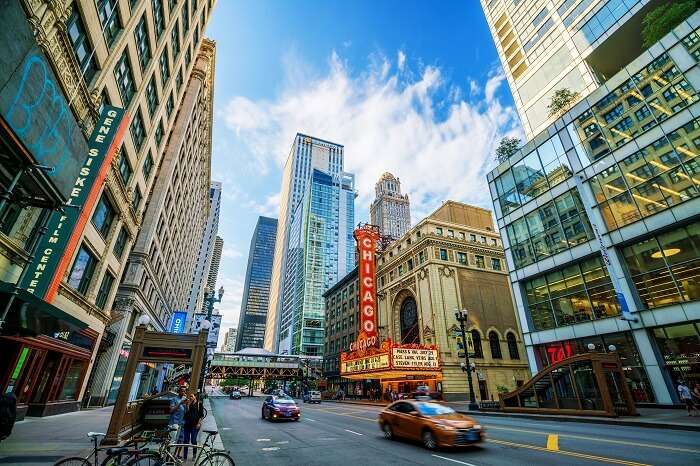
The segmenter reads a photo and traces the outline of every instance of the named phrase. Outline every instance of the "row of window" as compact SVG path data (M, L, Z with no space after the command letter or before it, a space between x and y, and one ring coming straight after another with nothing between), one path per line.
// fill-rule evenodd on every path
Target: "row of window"
M452 229L444 229L441 227L435 227L435 234L439 236L445 236L449 238L457 238L461 240L466 241L467 237L465 232L461 231L457 231L455 236L455 231ZM489 239L492 246L498 246L499 244L498 239L494 238L488 238L482 235L477 236L477 235L469 232L469 241L476 242L478 241L482 244L487 244Z
M76 257L69 274L68 280L68 284L77 291L82 294L87 294L90 284L95 274L96 267L99 261L94 253L89 250L86 245L82 245ZM100 285L97 295L95 303L97 307L104 309L109 295L112 289L115 279L114 275L108 270L106 270Z
M479 359L484 358L480 332L474 328L470 333L471 341L470 356ZM491 356L492 359L503 359L500 338L496 331L492 330L488 334L488 339ZM506 340L509 356L511 360L519 360L520 358L517 342L515 334L511 332L506 332ZM456 337L458 351L464 351L464 346L461 337Z

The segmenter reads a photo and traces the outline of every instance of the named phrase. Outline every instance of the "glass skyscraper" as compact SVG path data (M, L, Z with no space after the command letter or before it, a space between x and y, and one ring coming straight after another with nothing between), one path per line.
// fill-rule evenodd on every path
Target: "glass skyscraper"
M256 348L263 348L267 310L269 301L270 285L278 221L277 219L259 216L251 241L241 309L239 316L239 324L235 347L236 351L249 347Z
M354 221L354 175L343 173L333 176L314 168L306 192L293 217L289 230L288 246L283 284L280 322L279 353L322 356L324 325L324 304L323 293L355 267L355 249L352 236Z

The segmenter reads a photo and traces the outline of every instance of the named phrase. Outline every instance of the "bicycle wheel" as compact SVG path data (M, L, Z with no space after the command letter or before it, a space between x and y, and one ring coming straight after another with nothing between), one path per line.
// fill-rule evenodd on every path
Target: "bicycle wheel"
M211 453L199 463L199 466L235 466L234 460L227 453L219 452L214 452L216 453Z
M163 460L159 454L155 452L150 452L146 453L143 453L136 457L131 458L128 462L125 463L126 466L159 466L163 464Z
M56 466L92 466L90 462L86 459L81 457L69 457L60 460L53 465Z

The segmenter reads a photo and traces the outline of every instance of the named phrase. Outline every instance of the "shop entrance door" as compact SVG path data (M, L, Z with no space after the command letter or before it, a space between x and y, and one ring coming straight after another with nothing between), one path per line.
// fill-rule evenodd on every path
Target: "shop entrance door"
M482 401L485 400L490 400L489 395L488 393L486 381L482 380L479 380L478 385L479 386L480 398Z
M605 381L613 406L615 413L619 416L626 416L631 414L628 404L626 400L624 391L626 387L623 377L617 366L610 366L603 364Z

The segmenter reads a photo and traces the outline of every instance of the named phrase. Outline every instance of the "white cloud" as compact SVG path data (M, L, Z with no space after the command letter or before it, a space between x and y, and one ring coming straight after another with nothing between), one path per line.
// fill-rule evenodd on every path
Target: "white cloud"
M485 175L494 165L494 150L498 140L506 133L521 133L514 108L502 104L496 97L496 91L505 79L501 72L492 73L483 87L484 101L473 103L463 100L459 84L446 82L439 67L428 66L402 73L392 71L386 58L373 56L364 71L353 73L335 51L331 56L325 73L310 73L305 81L289 80L275 100L252 100L238 96L226 106L225 121L260 164L278 169L284 164L296 131L344 144L346 170L355 173L359 196L356 203L357 220L362 221L373 196L374 184L383 171L390 171L401 178L402 186L410 194L414 221L418 220L439 206L442 201L452 199L492 208ZM279 200L278 193L253 207L263 211ZM470 96L477 94L479 84L465 81ZM402 50L398 54L400 65L408 69L406 54Z
M398 52L397 64L399 71L403 71L405 64L406 60L406 56L404 52L400 50Z
M224 275L219 277L217 284L225 289L225 292L221 303L217 304L216 307L222 316L222 321L217 349L223 342L223 338L225 333L228 328L238 326L238 321L242 300L244 288L244 279L239 276L228 276Z
M226 258L233 259L238 258L243 256L242 252L237 249L234 247L225 246L222 250L222 256Z

